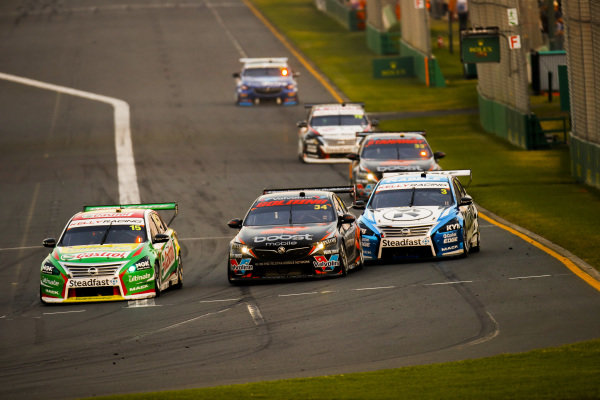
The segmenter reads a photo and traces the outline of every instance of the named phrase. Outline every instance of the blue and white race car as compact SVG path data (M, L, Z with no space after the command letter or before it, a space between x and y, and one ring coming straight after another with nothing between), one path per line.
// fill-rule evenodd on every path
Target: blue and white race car
M243 64L242 71L234 73L233 76L236 80L236 93L235 98L238 105L248 105L258 104L264 100L272 100L279 104L290 105L294 105L298 104L298 92L297 83L295 79L299 74L293 72L289 66L285 57L278 58L241 58L240 60Z
M378 183L365 206L365 210L358 220L361 231L363 252L365 260L398 260L414 258L438 258L450 256L464 256L480 250L480 235L477 209L458 178L460 176L471 176L471 170L459 170L457 171L436 171L397 173L386 174ZM358 205L353 208L363 208Z

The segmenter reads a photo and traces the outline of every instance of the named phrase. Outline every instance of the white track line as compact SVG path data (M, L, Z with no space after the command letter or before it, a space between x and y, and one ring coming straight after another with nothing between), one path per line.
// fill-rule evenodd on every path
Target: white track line
M53 91L90 100L102 102L112 106L114 110L115 143L117 164L119 199L120 204L137 203L141 202L140 197L131 139L130 122L130 109L128 103L122 100L79 90L3 73L0 73L0 79L35 87L41 89Z
M528 279L543 278L547 277L551 277L552 275L547 274L545 275L529 276L525 276L513 277L507 278L510 280L515 280Z

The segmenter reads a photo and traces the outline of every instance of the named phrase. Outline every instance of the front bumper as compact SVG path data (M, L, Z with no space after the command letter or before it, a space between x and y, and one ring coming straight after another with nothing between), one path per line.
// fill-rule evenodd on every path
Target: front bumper
M228 261L228 276L230 281L243 281L262 280L285 279L314 278L337 276L342 274L341 265L339 261L339 254L323 255L315 255L295 260L259 260L252 258L230 257Z

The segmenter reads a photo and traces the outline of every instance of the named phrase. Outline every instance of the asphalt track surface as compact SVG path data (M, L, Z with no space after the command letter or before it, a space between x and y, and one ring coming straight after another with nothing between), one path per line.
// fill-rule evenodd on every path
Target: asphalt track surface
M40 263L48 251L39 245L44 237L58 236L68 218L84 205L119 202L113 107L105 103L0 78L0 399L60 399L107 394L163 390L362 371L481 357L529 350L595 338L600 335L600 294L556 259L509 232L482 220L482 251L465 259L370 266L345 278L231 287L225 274L227 244L234 233L225 224L230 218L242 216L263 187L346 184L346 165L303 165L296 160L296 121L303 119L303 108L268 105L244 108L234 106L232 73L239 70L239 56L287 56L302 75L299 79L301 101L332 101L332 96L255 16L241 0L188 2L85 0L0 1L0 72L119 99L129 104L131 133L140 199L146 202L179 201L180 213L173 225L182 239L186 279L182 291L169 291L155 301L41 306L38 296Z

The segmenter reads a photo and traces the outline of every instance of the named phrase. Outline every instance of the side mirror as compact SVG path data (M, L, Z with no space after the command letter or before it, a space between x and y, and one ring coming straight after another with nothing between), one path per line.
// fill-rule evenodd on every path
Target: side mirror
M51 248L55 248L56 246L56 239L54 238L45 238L42 243L44 247Z
M360 156L358 154L354 153L350 153L345 156L345 157L349 159L354 161L358 161L360 158Z
M237 73L233 73L232 76L235 78L239 78L241 77L240 73L236 72Z
M366 205L365 201L361 200L356 200L354 204L351 207L351 208L359 210L364 210L366 207Z
M473 204L473 200L471 196L469 195L465 195L465 196L461 198L459 205L460 206L466 206L471 205Z
M304 128L308 126L308 125L306 121L300 121L296 123L296 126L300 128Z
M160 233L156 235L153 240L153 243L164 243L168 242L170 238L167 234L161 233Z
M350 214L345 214L343 215L338 217L338 221L342 224L348 224L353 223L356 219L354 215Z
M445 157L447 155L443 152L435 152L434 155L434 159L437 160Z
M243 221L242 220L238 218L233 218L235 219L230 220L227 225L231 228L234 229L241 229Z

